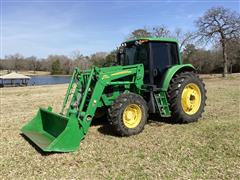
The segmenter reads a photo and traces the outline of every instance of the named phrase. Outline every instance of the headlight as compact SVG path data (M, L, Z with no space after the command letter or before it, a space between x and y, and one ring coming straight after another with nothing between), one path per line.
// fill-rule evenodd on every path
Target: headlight
M135 41L135 45L139 45L139 41Z

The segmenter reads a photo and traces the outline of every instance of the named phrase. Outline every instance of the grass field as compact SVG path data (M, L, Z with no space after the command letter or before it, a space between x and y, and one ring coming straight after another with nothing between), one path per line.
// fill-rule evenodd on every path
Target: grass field
M34 116L40 106L45 107L49 105L53 106L55 111L59 112L67 85L62 85L10 88L1 88L1 112L0 167L0 179L26 179L24 178L49 179L59 178L68 179L240 179L240 75L223 79L216 77L204 78L208 92L208 97L206 109L202 119L196 123L182 125L169 123L157 117L151 117L143 132L139 135L126 138L115 137L107 124L93 125L90 129L84 141L82 141L80 149L76 152L70 153L57 153L48 155L44 155L40 153L29 144L20 134L20 128Z

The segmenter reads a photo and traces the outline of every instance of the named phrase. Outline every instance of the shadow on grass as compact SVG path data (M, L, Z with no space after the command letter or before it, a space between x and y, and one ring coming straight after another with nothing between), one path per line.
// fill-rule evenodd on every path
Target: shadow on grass
M106 116L104 116L100 118L93 118L91 125L92 126L104 125L108 125L109 124L108 119L108 117Z
M96 130L99 130L97 131L105 135L108 135L118 137L118 136L114 131L111 125L109 123L108 118L106 115L100 118L97 118L93 119L92 124L91 122L91 126L99 126L100 124L100 127Z
M101 133L105 135L117 137L121 137L117 135L111 125L109 124L107 116L103 116L102 118L97 118L92 120L91 126L101 126L96 130ZM150 114L148 120L147 124L151 126L163 126L166 124L176 124L172 122L170 118L161 118L159 115L155 114ZM54 154L61 154L66 152L45 152L35 144L26 136L22 133L20 133L20 134L34 149L43 156L48 156Z
M98 132L99 132L105 135L117 137L121 137L118 135L117 135L110 124L106 124L104 125L103 125L98 128Z
M166 124L176 124L176 122L172 121L171 118L166 117L162 117L158 114L149 114L148 121L147 125L148 123L149 125L154 124L159 124L159 123L163 125Z
M19 134L34 148L38 153L39 153L43 156L47 156L55 154L61 154L65 152L45 152L35 144L26 136L22 133Z
M98 132L103 133L101 134L112 136L119 137L114 131L114 130L110 124L109 123L107 119L107 117L103 117L105 118L96 119L94 123L94 120L92 124L93 126L102 125L98 128ZM176 124L169 118L163 118L159 116L161 115L155 114L150 114L148 120L147 124L151 126L164 126L166 124Z

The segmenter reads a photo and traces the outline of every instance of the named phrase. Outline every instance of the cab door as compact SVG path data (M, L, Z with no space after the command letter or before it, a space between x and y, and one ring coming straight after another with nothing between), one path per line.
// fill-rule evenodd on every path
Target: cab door
M166 70L170 67L176 64L180 64L179 63L178 46L177 43L169 42L164 42L154 41L150 43L150 55L151 53L150 60L150 69L152 69L152 80L151 80L153 84L159 86L161 82L162 77Z
M144 82L145 84L149 84L150 82L150 77L151 73L150 68L149 51L149 43L144 43L142 44L138 46L137 45L137 50L135 56L135 62L133 63L138 64L143 64L144 68Z

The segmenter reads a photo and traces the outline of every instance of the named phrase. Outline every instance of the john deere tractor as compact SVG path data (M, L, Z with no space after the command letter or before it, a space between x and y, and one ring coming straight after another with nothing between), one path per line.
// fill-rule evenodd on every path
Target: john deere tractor
M183 64L176 39L160 38L142 38L132 40L122 43L118 51L116 64L114 64L110 67L105 67L101 68L95 67L89 70L85 70L75 69L68 87L63 104L62 109L60 113L53 113L51 106L46 109L40 108L36 116L20 130L23 134L44 151L50 151L67 152L77 150L82 139L85 137L93 119L100 112L107 112L109 117L109 121L118 136L129 136L137 134L143 130L148 118L148 113L155 113L162 117L169 117L173 122L182 123L189 123L197 121L203 113L206 99L206 92L204 84L200 78L195 73L195 68L189 64Z

